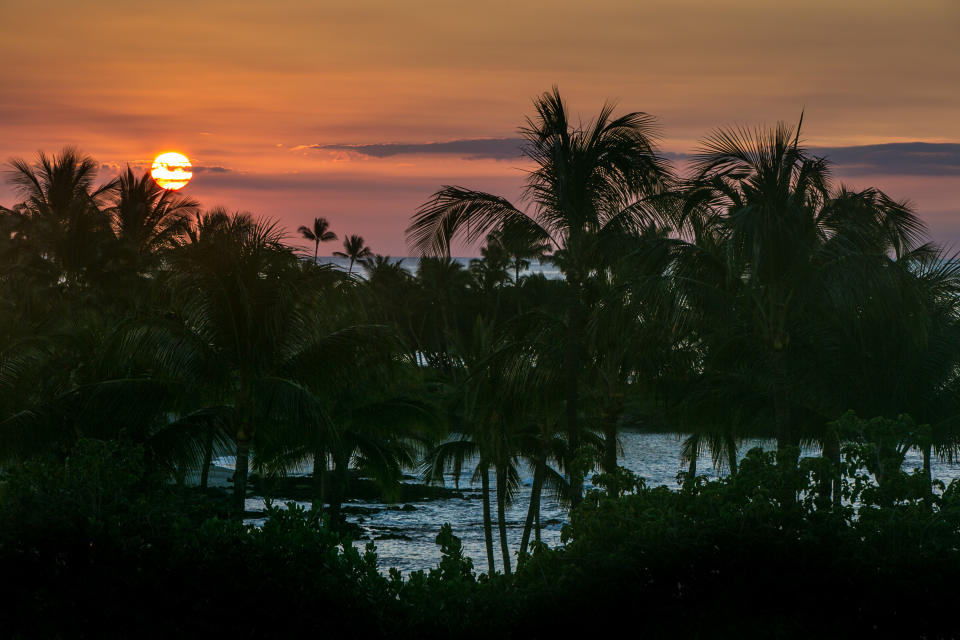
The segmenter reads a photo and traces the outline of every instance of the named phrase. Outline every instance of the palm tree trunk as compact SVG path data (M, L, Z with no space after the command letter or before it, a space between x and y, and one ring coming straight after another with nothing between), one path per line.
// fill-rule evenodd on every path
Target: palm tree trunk
M932 443L928 442L923 445L923 475L925 482L924 501L928 508L932 508L933 501L932 486Z
M214 437L212 433L211 433L205 445L204 452L204 458L200 476L200 488L204 490L208 487L210 465L212 464L213 443Z
M774 391L774 414L777 442L776 460L782 483L779 498L784 509L793 509L798 505L796 487L798 476L799 440L792 429L790 408L786 400L781 376L776 383Z
M611 401L604 410L603 417L604 452L603 461L603 471L609 475L608 494L615 497L620 493L615 478L615 474L617 466L617 427L620 416L622 404L611 394Z
M735 438L731 435L728 435L726 444L728 460L729 475L733 475L736 474L737 468L737 446Z
M695 483L695 479L697 474L697 470L700 445L700 436L696 433L689 436L690 447L691 453L689 459L688 470L685 483L685 487L692 487Z
M575 508L582 501L583 483L583 473L580 468L579 454L580 440L578 417L578 409L580 358L582 327L580 303L579 297L580 291L579 285L575 280L570 283L572 290L572 301L569 308L567 346L565 362L566 373L565 390L565 417L570 455L569 474L571 497L571 507Z
M828 431L824 438L822 449L822 454L831 464L832 468L829 478L825 478L821 481L822 485L820 489L821 497L827 500L831 500L834 506L840 506L840 489L839 485L840 461L840 443L836 434ZM830 504L829 501L824 504Z
M242 431L237 438L237 448L234 479L234 483L233 504L234 510L238 517L242 519L245 511L245 505L249 457L249 441Z
M490 508L490 497L489 470L484 468L481 475L482 489L483 523L486 550L488 565L488 575L492 576L495 572L492 530L492 526Z
M319 243L319 240L317 240L316 242L315 240L315 245L314 264L318 263L317 262L318 256Z
M331 487L329 505L330 523L330 527L338 531L341 527L342 514L341 513L343 500L348 488L347 486L349 478L348 470L349 456L334 456L334 480Z
M506 476L506 470L499 465L496 470L497 492L498 527L504 568L504 572L507 576L511 574L511 565L507 537L505 514L505 509L507 497Z
M545 462L539 459L535 463L533 482L532 486L529 506L522 535L520 550L520 557L523 558L526 554L530 536L536 514L539 514L540 498L545 472Z
M325 452L319 446L315 448L313 456L313 498L311 507L318 517L322 518L325 504L327 457Z

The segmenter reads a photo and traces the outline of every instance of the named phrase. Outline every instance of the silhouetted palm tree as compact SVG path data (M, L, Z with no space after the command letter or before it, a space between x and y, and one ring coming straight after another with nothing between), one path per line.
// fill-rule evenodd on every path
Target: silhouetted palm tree
M319 243L323 242L329 242L337 239L337 235L329 230L329 222L324 217L315 218L312 229L306 226L299 226L298 231L303 237L308 240L314 241L315 245L314 264L318 256Z
M183 323L181 333L156 339L162 361L206 372L206 385L233 409L236 450L234 497L236 510L242 513L250 452L259 430L283 421L314 425L326 421L321 403L300 380L313 369L332 366L322 351L339 340L316 334L315 309L310 305L311 281L320 271L302 269L291 250L282 243L282 233L275 224L255 220L248 214L231 214L215 211L200 217L201 228L193 230L193 241L172 254L173 276L170 283L177 296L178 311Z
M185 235L191 218L200 206L198 202L177 192L160 188L147 171L138 177L129 166L119 177L109 195L107 211L111 218L114 232L124 251L133 256L138 263L146 256L175 246L180 236Z
M764 387L771 407L776 436L781 446L798 444L801 434L796 430L791 393L800 389L790 372L812 346L802 342L811 312L832 292L847 295L870 289L883 270L853 268L857 264L907 253L918 244L925 226L907 207L870 188L861 192L831 189L827 159L810 156L799 143L799 131L782 123L772 130L721 129L707 138L693 161L694 177L686 191L680 223L691 244L678 245L676 279L692 309L702 317L698 328L707 345L704 371L740 372L740 378ZM748 366L752 374L742 377Z
M347 258L350 260L348 274L352 274L352 268L356 261L372 257L373 254L369 247L365 245L364 240L360 235L349 235L343 242L345 252L336 251L333 255L343 258Z
M22 201L13 208L22 221L19 231L42 256L64 272L69 283L80 283L91 271L103 269L102 255L106 245L112 238L109 217L101 211L104 198L113 188L113 183L94 186L99 164L91 157L83 154L73 147L66 147L60 153L50 156L40 151L33 165L20 157L10 160L9 181Z
M497 244L508 259L514 271L514 284L518 283L521 270L529 269L532 259L542 261L551 248L550 243L545 241L536 234L530 234L528 228L512 229L504 227L492 233L487 240L488 245Z
M498 227L537 242L550 243L563 253L563 261L558 263L571 290L567 307L566 406L566 424L571 447L578 448L579 381L583 360L584 287L600 257L602 237L630 230L660 217L653 200L666 187L670 173L668 164L656 153L654 118L638 111L614 118L612 104L605 104L597 118L581 127L571 122L559 92L556 88L533 101L537 114L521 131L527 142L522 152L537 166L528 176L523 200L531 205L529 212L520 209L502 197L452 186L444 187L419 209L407 230L408 242L422 254L449 255L451 241L458 236L473 243ZM575 504L583 486L579 470L572 477Z

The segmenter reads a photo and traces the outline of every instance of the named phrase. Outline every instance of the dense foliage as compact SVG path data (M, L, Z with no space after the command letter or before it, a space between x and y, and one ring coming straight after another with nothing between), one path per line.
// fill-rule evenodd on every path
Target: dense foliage
M691 631L709 611L731 630L743 606L708 596L712 589L764 603L766 625L795 605L815 609L856 602L855 621L894 624L890 593L922 608L955 562L954 487L941 491L931 475L932 460L960 454L960 263L925 238L925 227L909 206L875 189L852 190L831 180L829 161L803 149L799 127L713 132L682 176L659 154L655 119L638 111L617 116L608 104L595 119L577 124L556 89L534 100L535 114L521 130L531 171L520 203L460 186L444 186L413 215L407 238L420 257L416 268L372 252L358 235L343 237L344 270L317 261L321 246L339 239L324 217L297 230L312 246L298 253L278 225L245 213L206 208L128 168L112 181L97 183L97 162L74 149L9 162L7 176L20 202L0 212L0 453L3 563L25 586L5 599L20 629L64 606L92 627L135 623L162 602L183 613L165 621L171 633L223 617L238 626L258 603L297 612L318 630L369 624L368 630L447 633L521 627L532 611L556 617L607 591L609 617L630 598L645 598L688 619ZM447 528L440 535L446 557L437 570L403 579L379 575L373 555L351 551L341 507L357 474L374 479L388 499L407 471L437 483L465 468L481 486L487 562L479 579ZM689 469L681 492L643 488L617 468L619 430L628 427L682 434ZM312 511L273 511L262 530L242 526L248 475L281 476L294 464L312 466ZM571 507L571 543L557 552L539 546L541 497L546 491ZM521 540L508 540L504 511L518 495L524 465L534 473ZM235 458L232 497L205 492L214 458ZM457 239L483 243L480 258L465 266L448 255ZM731 475L719 483L704 483L695 472L703 454ZM775 438L778 452L740 459L745 439ZM908 449L921 451L924 467L912 477L899 472ZM564 277L552 280L526 271L532 260L553 263ZM601 471L607 496L584 494L584 479ZM97 588L112 605L92 619ZM799 460L800 445L822 452L816 460ZM497 553L506 575L494 575Z
M258 637L308 632L420 638L464 636L549 637L621 623L637 633L719 637L828 637L897 634L901 637L951 637L953 579L960 566L960 484L954 483L929 497L921 470L891 470L879 486L869 472L889 433L903 434L909 421L874 422L849 419L863 434L845 447L840 470L821 458L802 458L796 470L785 472L771 451L750 450L735 474L712 482L700 477L679 491L651 487L622 468L596 479L599 485L617 482L617 495L593 489L573 512L560 549L536 548L511 575L478 576L449 525L441 526L437 541L443 557L436 568L402 577L397 571L380 572L373 542L362 551L318 520L319 512L270 506L263 527L245 526L216 512L218 503L145 478L141 446L80 440L63 462L33 462L10 471L0 491L0 515L8 525L0 534L0 562L4 568L0 622L8 636L98 637L108 630L125 636L224 633ZM842 500L836 503L822 483L823 474L837 478Z

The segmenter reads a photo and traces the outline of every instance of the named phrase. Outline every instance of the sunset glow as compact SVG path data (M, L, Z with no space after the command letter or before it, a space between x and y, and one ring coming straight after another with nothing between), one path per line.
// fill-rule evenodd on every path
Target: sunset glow
M169 190L178 190L186 186L192 178L191 164L188 158L182 154L175 152L167 152L157 156L152 165L151 175L160 187Z
M169 21L169 6L103 0L95 3L53 2L54 14L35 3L6 3L0 23L0 52L16 63L0 67L0 161L75 144L102 164L97 179L108 181L127 165L148 171L158 151L189 151L195 173L204 171L186 190L206 207L221 205L269 217L291 230L321 214L340 232L362 234L378 253L409 255L402 233L411 214L442 184L455 184L518 198L528 165L508 152L537 95L557 84L576 116L590 117L609 98L622 112L643 111L659 118L662 150L673 153L678 166L716 126L795 123L804 110L803 142L829 155L854 147L898 143L960 145L960 83L950 81L960 65L960 4L953 0L921 0L909 4L887 0L813 0L797 5L748 0L726 3L690 0L636 2L556 0L546 12L539 3L394 3L385 1L312 3L278 0L265 13L259 0L213 0L177 10L177 27L164 34L164 55L156 55L157 42L142 35ZM879 160L864 153L836 166L835 175L853 187L874 186L913 202L939 240L959 243L957 147L939 146L950 158L918 168L911 157L888 150ZM0 180L0 207L16 204L16 194ZM477 248L462 247L461 255L477 255Z

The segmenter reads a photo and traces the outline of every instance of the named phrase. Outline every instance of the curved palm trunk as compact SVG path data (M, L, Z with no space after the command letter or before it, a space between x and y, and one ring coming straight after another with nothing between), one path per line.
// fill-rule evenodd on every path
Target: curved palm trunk
M923 476L925 480L924 501L927 507L932 509L933 504L932 483L932 443L928 442L922 446L923 456Z
M507 497L506 484L506 471L499 465L496 471L497 493L498 527L504 568L504 572L507 576L511 574L511 566L507 536L505 514L505 509Z
M521 540L520 551L520 558L526 556L531 532L535 518L535 516L539 514L540 500L544 478L546 474L545 461L538 459L535 465L530 501Z
M493 547L492 526L490 508L490 495L489 470L484 468L481 475L482 491L483 521L484 534L488 566L488 575L492 576L495 572L494 553Z

